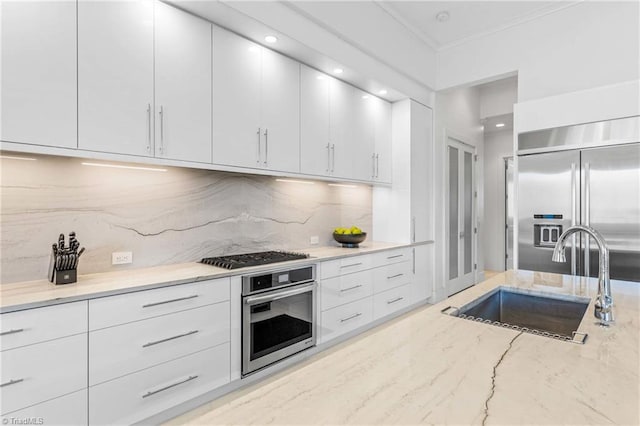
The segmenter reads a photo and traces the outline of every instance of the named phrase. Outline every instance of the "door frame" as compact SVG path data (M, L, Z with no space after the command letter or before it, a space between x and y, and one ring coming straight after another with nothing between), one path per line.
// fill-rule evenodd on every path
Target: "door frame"
M464 142L464 138L461 138L445 130L444 138L445 145L443 162L444 162L445 177L444 182L445 201L444 205L445 221L445 230L444 234L445 245L444 280L446 284L446 293L447 297L473 285L477 283L478 275L477 263L478 239L477 207L478 199L477 168L477 151L476 147L468 143ZM450 261L449 252L450 248L449 213L449 202L450 198L449 185L449 146L460 149L466 152L470 152L472 156L472 227L474 231L472 234L472 252L471 257L472 259L471 284L450 293L450 284L452 280L449 279L450 273L449 265ZM460 187L464 184L459 181L458 186ZM460 275L454 280L460 280ZM459 200L459 214L461 206ZM461 265L460 260L457 264Z
M504 170L504 183L503 187L504 191L503 195L504 201L504 213L503 222L504 226L503 230L504 254L504 269L505 271L509 270L508 265L509 261L508 254L508 240L509 236L508 227L509 199L508 183L509 162L512 162L511 172L512 170L512 179L511 183L512 187L511 202L513 204L512 215L512 231L513 239L512 244L511 261L513 265L513 269L515 269L514 258L514 253L516 244L515 235L515 223L517 222L515 214L515 160L514 156L503 156Z

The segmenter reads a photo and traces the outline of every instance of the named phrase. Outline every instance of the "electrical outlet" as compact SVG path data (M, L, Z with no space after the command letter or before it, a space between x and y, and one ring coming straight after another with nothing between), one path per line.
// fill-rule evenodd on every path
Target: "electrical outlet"
M319 237L317 236L311 236L310 239L310 243L311 245L315 245L319 244Z
M112 255L112 265L129 264L133 263L132 262L132 252L113 252Z

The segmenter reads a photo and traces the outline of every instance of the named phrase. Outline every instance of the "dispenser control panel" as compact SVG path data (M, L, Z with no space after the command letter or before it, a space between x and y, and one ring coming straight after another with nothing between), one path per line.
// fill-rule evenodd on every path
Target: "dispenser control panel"
M550 224L534 224L534 246L539 247L549 247L553 248L558 240L563 231L562 230L562 225Z

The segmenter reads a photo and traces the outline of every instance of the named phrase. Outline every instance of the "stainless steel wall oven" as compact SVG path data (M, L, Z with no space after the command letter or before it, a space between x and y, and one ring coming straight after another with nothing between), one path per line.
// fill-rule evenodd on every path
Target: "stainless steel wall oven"
M242 375L244 376L303 350L315 346L317 337L316 324L316 296L315 265L291 269L264 272L242 277Z

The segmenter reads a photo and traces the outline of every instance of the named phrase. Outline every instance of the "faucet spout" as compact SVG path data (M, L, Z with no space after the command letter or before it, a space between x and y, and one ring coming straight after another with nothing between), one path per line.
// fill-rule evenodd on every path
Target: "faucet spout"
M613 312L613 303L611 291L609 268L609 250L606 241L598 231L590 227L581 225L576 225L567 229L559 238L554 248L552 257L552 261L557 262L566 262L565 249L567 240L569 236L577 232L583 232L587 234L596 241L599 252L598 294L595 303L595 309L594 313L595 317L599 319L602 325L608 325L614 321Z

